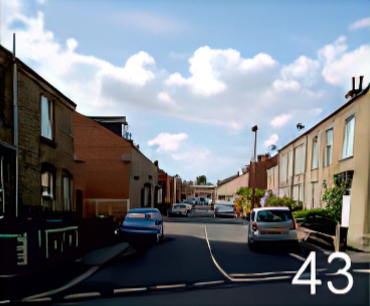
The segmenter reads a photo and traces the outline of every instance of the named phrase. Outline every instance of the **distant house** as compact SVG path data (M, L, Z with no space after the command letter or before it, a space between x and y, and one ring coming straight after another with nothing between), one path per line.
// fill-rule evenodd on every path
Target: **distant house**
M75 186L79 205L82 209L83 217L98 215L114 215L120 217L124 216L129 208L140 207L153 207L160 197L161 190L158 184L158 167L144 155L132 141L124 138L126 121L117 117L105 120L101 117L90 118L75 112L74 117L76 177ZM111 120L111 124L106 125ZM114 127L113 131L109 127Z
M304 207L309 209L323 207L321 199L326 187L334 187L334 178L345 182L350 202L350 215L348 237L348 244L356 248L369 250L369 210L370 204L369 200L370 186L370 103L369 86L362 90L362 77L358 90L352 89L346 97L352 97L351 99L310 129L283 147L279 151L279 196L286 195L303 202Z
M216 200L228 200L232 197L235 197L236 193L237 190L242 187L248 187L249 185L249 172L244 173L240 175L239 176L239 172L237 172L237 174L229 177L221 181L217 181L216 194Z
M75 208L73 193L74 161L73 113L77 105L20 60L13 58L13 54L1 46L0 47L0 159L1 166L0 211L0 215L10 216L21 215L26 216L30 214L44 212L73 212ZM16 193L15 187L16 151L13 136L17 125L19 129L18 161L19 165L19 196L18 207L16 207L15 197ZM14 120L13 97L13 64L15 59L17 67L18 125Z

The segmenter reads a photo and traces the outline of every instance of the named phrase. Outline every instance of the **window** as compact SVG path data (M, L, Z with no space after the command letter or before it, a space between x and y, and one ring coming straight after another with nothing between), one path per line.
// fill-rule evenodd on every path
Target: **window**
M71 193L72 187L72 181L71 177L67 175L63 175L63 205L64 211L71 211L72 209Z
M286 182L287 180L287 155L280 155L280 166L279 164L280 170L280 178L282 182Z
M300 185L295 185L293 188L293 200L299 201L300 199Z
M326 146L325 150L324 163L326 167L332 163L332 159L333 141L333 129L330 129L326 131Z
M345 158L353 156L354 137L355 119L355 118L356 117L352 116L347 119L346 120L345 130L344 139L343 145L342 158Z
M313 139L312 146L312 169L314 169L318 168L318 153L319 149L318 142L318 138L316 135Z
M52 140L53 138L53 103L46 98L45 96L41 96L41 134L42 136Z
M49 171L43 171L41 175L42 194L43 197L53 198L53 173Z
M52 210L53 208L54 188L54 172L48 169L47 170L43 170L41 174L41 203L43 208L48 210Z
M304 161L305 163L304 154L304 147L305 146L301 145L295 148L295 175L300 174L304 172Z

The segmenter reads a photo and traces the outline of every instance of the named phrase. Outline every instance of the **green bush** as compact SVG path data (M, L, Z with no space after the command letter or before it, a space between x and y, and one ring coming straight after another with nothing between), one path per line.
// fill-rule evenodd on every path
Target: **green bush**
M342 182L343 183L339 186L335 186L331 188L327 188L322 196L322 201L326 202L326 209L328 213L328 216L332 217L335 221L340 222L341 222L341 215L343 196L345 193L344 183Z
M270 191L268 191L268 196L266 197L264 206L266 207L281 206L289 207L291 211L294 211L302 209L302 202L298 201L296 201L290 198L285 196L283 197L277 197Z
M329 216L328 215L328 213L326 209L322 209L316 208L318 209L308 209L295 211L293 212L293 216L297 219L302 219L306 218L307 215L319 215L325 217Z
M251 211L252 209L252 188L244 187L240 187L236 192L239 196L234 202L235 206L235 209L241 212L245 215ZM261 200L265 194L265 190L256 188L255 190L255 194L254 198L255 202L255 207L260 207L261 205Z

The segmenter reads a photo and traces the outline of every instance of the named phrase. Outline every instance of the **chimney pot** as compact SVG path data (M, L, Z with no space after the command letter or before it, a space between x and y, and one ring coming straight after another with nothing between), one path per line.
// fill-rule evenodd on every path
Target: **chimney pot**
M352 77L352 90L354 93L355 89L355 77Z

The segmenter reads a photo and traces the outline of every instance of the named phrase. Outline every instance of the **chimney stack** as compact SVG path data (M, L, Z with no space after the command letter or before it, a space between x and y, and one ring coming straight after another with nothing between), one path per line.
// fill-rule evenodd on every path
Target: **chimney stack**
M362 90L362 85L364 76L360 76L359 91L360 93Z
M355 77L352 77L352 92L356 91L355 90Z

